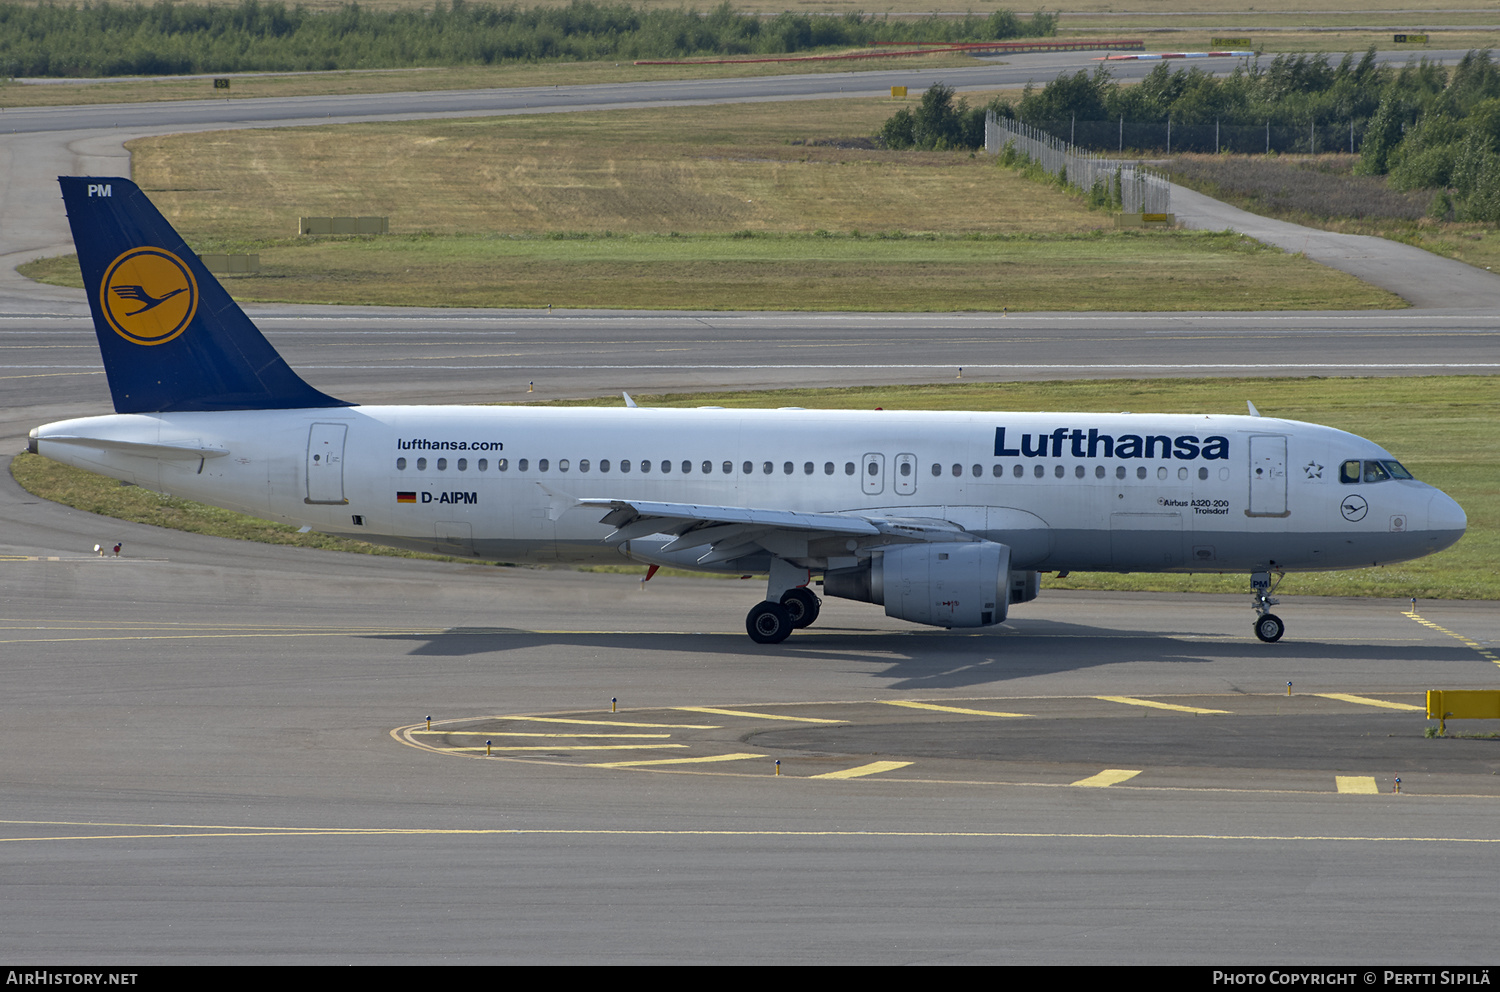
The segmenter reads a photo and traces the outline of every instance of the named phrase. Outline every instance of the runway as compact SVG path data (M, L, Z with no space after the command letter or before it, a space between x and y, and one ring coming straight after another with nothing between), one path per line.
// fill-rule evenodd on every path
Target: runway
M9 896L0 907L0 949L29 965L638 963L1417 964L1482 967L1493 957L1488 862L1500 841L1493 740L1426 740L1419 704L1426 688L1494 688L1500 610L1476 604L1286 598L1287 637L1273 646L1253 640L1248 597L1049 593L980 634L914 628L865 605L828 599L818 626L773 648L753 646L741 624L757 583L554 571L378 558L245 544L109 520L36 500L0 474L0 857ZM356 402L483 401L635 391L934 381L1121 375L1494 373L1494 318L1467 309L1345 314L911 315L492 313L262 307L255 319L313 384ZM0 310L0 443L13 453L31 425L107 409L107 393L79 294L9 285ZM125 557L96 557L92 545L118 540Z

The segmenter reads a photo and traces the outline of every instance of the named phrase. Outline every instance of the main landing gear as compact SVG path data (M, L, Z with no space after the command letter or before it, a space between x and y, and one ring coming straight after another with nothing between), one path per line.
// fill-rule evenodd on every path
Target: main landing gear
M1278 573L1275 585L1271 581L1270 572L1254 572L1250 577L1255 598L1252 604L1258 615L1254 624L1255 635L1264 642L1273 643L1279 640L1284 634L1285 626L1281 619L1269 611L1271 606L1279 604L1279 600L1270 595L1284 578L1285 572Z
M787 638L793 630L810 626L819 616L821 601L807 586L810 576L809 571L777 559L772 562L766 600L751 608L746 619L746 628L750 637L758 643L767 644L779 643Z

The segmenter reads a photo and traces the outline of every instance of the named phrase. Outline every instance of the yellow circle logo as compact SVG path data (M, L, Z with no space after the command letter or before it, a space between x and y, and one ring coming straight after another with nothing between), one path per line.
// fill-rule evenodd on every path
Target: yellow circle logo
M141 247L124 252L107 268L100 291L101 310L112 328L124 338L140 345L158 345L172 340L181 334L194 317L198 300L198 287L188 267L176 254L156 247Z

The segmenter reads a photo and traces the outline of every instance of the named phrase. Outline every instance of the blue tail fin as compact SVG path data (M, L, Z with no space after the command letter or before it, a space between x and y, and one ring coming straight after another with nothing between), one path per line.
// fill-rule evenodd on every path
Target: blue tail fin
M121 178L59 177L115 409L119 413L332 407L349 405L312 388L291 369L134 182Z

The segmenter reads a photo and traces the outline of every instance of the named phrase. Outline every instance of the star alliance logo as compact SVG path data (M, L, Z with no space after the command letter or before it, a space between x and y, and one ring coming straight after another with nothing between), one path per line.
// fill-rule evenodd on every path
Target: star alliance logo
M1305 478L1310 480L1315 479L1322 479L1323 466L1311 460L1307 465L1303 466L1305 474Z

